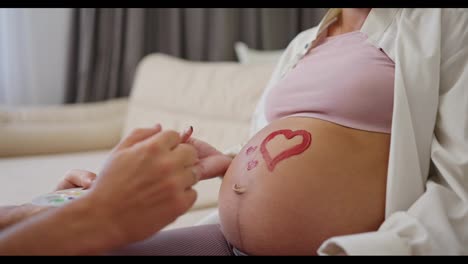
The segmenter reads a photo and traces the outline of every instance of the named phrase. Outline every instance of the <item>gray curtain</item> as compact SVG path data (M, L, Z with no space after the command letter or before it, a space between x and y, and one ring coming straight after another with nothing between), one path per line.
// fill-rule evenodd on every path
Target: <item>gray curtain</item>
M146 9L132 8L86 8L73 10L69 63L66 99L67 103L98 101L129 95L136 67L141 58L150 53L159 52L195 61L227 61L236 59L233 46L236 41L243 41L251 48L266 50L283 49L299 32L318 24L327 9L319 8L150 8Z

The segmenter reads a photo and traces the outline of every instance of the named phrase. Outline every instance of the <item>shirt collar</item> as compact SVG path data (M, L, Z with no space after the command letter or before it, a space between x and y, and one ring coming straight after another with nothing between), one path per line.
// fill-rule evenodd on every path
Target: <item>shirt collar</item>
M385 31L390 25L399 9L397 8L372 8L362 27L360 31L366 34L371 41L375 43L379 41ZM329 25L335 21L342 10L341 8L330 8L325 15L319 24L318 29L312 37L312 41L316 39L323 31L327 29Z
M378 43L394 19L395 16L399 10L398 8L372 8L369 14L361 28L360 32L366 33L368 37L371 42Z

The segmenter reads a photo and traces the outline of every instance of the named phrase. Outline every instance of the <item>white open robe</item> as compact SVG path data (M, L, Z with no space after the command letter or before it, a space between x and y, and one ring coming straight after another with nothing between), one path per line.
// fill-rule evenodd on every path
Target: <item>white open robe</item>
M318 253L324 255L347 254L468 254L468 33L468 12L464 9L379 9L373 8L360 30L368 35L368 41L377 47L382 48L395 63L395 71L394 104L386 198L386 218L378 231L330 238L321 245ZM283 54L258 104L253 117L251 133L252 135L267 125L264 110L264 102L267 92L306 54L315 38L334 21L341 9L330 9L318 26L301 33L291 42Z

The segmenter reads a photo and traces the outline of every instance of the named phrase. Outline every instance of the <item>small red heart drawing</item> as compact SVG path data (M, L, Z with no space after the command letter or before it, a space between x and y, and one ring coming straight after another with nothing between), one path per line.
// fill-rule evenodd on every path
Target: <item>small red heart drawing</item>
M247 169L249 171L256 167L258 164L258 160L252 160L248 162Z
M251 146L246 150L246 154L248 155L254 152L257 148L257 146L253 147L255 146Z
M300 154L306 150L310 146L311 142L311 135L308 131L304 130L298 130L294 131L287 129L283 130L278 130L273 132L266 137L261 144L260 150L268 168L271 171L273 171L276 165L281 161L289 157ZM285 135L286 139L290 139L297 136L302 136L303 139L301 143L290 148L282 152L278 155L276 157L272 158L266 148L267 143L279 135Z

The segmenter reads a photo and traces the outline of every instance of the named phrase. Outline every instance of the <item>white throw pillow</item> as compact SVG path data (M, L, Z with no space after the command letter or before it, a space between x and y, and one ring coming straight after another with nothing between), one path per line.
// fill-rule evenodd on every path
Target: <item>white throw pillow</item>
M241 64L257 64L264 63L276 65L278 61L284 50L280 50L266 51L252 49L248 47L245 43L241 42L236 42L234 47L238 60Z

